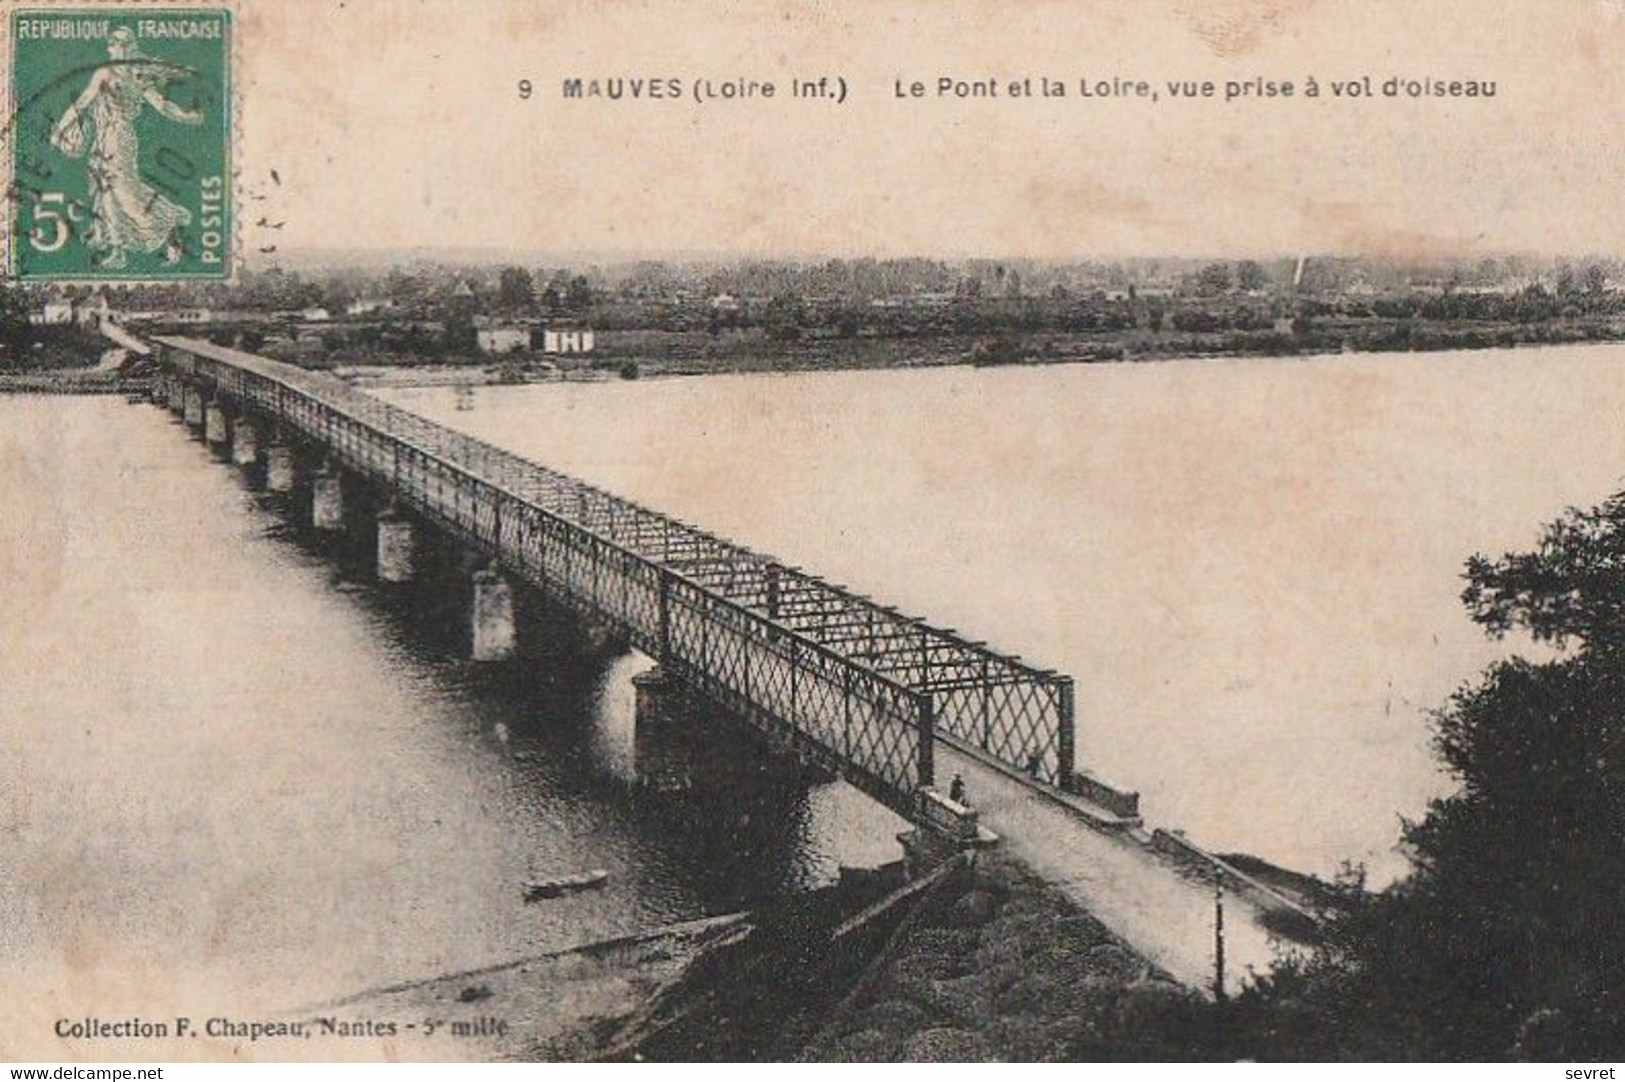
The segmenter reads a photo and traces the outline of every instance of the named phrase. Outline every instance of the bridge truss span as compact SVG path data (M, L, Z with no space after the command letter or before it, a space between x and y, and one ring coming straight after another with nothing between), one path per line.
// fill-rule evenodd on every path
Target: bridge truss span
M422 514L474 543L549 598L613 625L684 683L822 762L904 815L916 815L919 788L935 784L934 743L940 739L1066 789L1074 775L1074 705L1072 679L1025 663L804 571L360 392L334 377L194 339L156 338L159 365L290 428Z

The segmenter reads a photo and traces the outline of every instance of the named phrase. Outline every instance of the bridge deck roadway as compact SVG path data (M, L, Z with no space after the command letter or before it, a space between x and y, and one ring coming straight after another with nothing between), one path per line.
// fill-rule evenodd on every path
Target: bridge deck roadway
M936 753L942 778L961 773L966 783L968 800L979 810L981 823L1002 837L1002 847L1180 982L1201 990L1213 987L1215 897L1210 886L1181 875L1168 861L1141 845L1132 835L1103 832L1081 821L1075 813L1030 786L939 740ZM1276 959L1273 938L1260 922L1261 912L1241 897L1225 896L1226 989L1237 992L1249 968L1265 973Z

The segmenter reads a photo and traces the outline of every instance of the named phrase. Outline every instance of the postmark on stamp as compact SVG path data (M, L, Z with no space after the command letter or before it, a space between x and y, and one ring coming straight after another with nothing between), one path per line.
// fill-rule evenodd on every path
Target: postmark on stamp
M99 8L14 10L9 18L10 84L8 273L20 280L223 280L231 277L233 252L231 17L226 9L117 6Z

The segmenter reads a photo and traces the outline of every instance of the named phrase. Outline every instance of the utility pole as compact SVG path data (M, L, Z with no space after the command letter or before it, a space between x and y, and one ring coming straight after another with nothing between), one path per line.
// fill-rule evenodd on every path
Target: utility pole
M1215 961L1214 984L1214 994L1216 1002L1222 1002L1226 1000L1225 970L1224 900L1222 880L1216 877L1214 899L1214 957Z

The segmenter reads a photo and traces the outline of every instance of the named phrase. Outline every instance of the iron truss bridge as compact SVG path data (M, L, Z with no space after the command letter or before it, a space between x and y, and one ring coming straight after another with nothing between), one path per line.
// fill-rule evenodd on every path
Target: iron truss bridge
M1038 780L1070 790L1074 772L1074 688L1070 677L1033 666L767 556L374 398L328 375L182 336L155 338L159 366L320 446L332 459L478 547L549 600L612 626L684 684L826 766L904 816L919 818L921 791L935 783L933 753L936 740L1001 762Z

